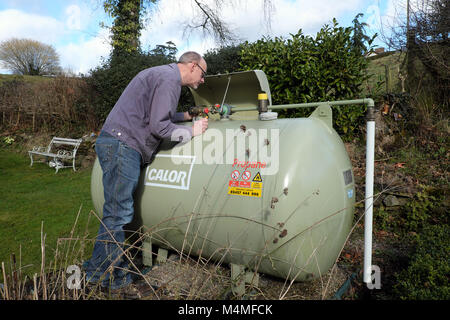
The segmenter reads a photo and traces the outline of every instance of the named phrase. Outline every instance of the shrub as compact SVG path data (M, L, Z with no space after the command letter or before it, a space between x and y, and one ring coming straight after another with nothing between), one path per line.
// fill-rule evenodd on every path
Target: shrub
M444 208L446 207L445 200L448 193L448 189L423 185L419 185L419 189L417 193L402 206L400 210L387 210L382 207L375 210L375 217L378 228L382 230L390 230L404 234L411 232L420 232L426 226L432 224L448 224L448 215Z
M398 222L398 226L407 231L419 231L429 224L448 224L448 214L442 212L441 207L445 207L445 200L448 189L443 188L420 185L420 189L409 202L407 202Z
M326 25L318 32L315 38L303 34L301 29L297 34L291 34L291 39L278 38L272 39L264 38L253 43L245 42L241 54L241 67L246 70L260 69L265 72L270 83L273 104L286 104L351 99L359 98L362 83L367 77L365 71L368 63L364 56L368 51L373 39L368 39L364 33L364 25L358 21L359 15L354 19L354 26L345 28L339 26L335 18L332 26ZM362 106L346 106L335 109L333 118L336 130L347 139L351 139L355 134L359 125L363 122L365 111ZM309 110L291 110L280 112L280 116L291 117L306 116Z
M443 225L433 225L425 227L423 231L418 237L416 251L411 260L409 267L396 275L397 283L394 287L394 293L401 299L425 299L429 300L433 299L446 300L450 298L449 280L450 272L450 261L449 257L450 247L450 232L449 225L445 224Z
M208 65L208 74L219 74L235 72L241 70L240 62L241 58L240 53L242 49L242 45L237 45L235 46L227 46L209 50L204 54L204 58Z

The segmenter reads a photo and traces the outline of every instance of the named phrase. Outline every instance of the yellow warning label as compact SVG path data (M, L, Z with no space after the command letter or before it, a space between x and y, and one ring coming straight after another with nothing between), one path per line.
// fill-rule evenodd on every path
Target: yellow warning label
M261 189L240 188L234 187L229 187L228 190L228 194L233 195L247 196L254 197L261 197Z
M262 185L264 185L260 182L252 182L251 184L251 188L258 189L262 189Z
M258 172L255 176L252 181L258 182L262 182L262 179L260 173Z

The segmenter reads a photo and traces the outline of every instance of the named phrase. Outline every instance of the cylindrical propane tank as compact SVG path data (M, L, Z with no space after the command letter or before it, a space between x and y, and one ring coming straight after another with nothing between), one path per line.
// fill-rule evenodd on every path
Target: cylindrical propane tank
M330 119L323 120L318 112L307 118L262 120L241 120L237 117L224 120L211 120L205 134L195 137L188 144L174 146L164 142L153 162L142 170L141 178L135 196L135 218L151 232L152 243L167 248L172 247L190 254L210 258L220 262L238 264L273 276L301 281L323 274L332 266L341 250L350 231L355 201L354 182L351 164L342 140L330 125ZM103 201L102 171L97 159L92 174L91 186L94 205L98 212L102 211Z

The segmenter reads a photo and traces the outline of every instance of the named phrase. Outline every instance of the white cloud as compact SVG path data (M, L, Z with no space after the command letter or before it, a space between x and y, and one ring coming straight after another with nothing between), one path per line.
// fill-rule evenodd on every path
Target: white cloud
M49 44L54 43L61 37L64 31L64 24L54 18L25 13L18 10L5 10L0 12L0 41L6 40L13 37L20 38L29 38Z
M337 18L339 22L339 17L348 12L352 12L356 15L358 8L362 2L361 0L353 0L339 1L331 0L315 1L303 0L294 2L283 0L277 8L277 11L274 17L273 35L286 35L297 32L301 27L306 34L314 34L326 23L330 23L333 18Z
M59 49L61 64L64 68L68 68L73 72L77 74L82 73L86 74L91 69L99 65L102 57L108 58L111 48L108 41L109 35L107 30L103 30L99 35L89 40L78 43L70 43L60 48Z

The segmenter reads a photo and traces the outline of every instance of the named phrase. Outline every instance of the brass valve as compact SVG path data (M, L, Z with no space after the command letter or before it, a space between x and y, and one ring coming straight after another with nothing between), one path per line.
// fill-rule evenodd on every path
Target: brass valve
M223 116L228 116L231 112L231 106L225 104L221 106L220 104L214 104L216 105L206 106L195 106L191 107L188 111L189 115L193 117L199 118L200 117L208 117L210 113L211 114L215 114L217 113Z

